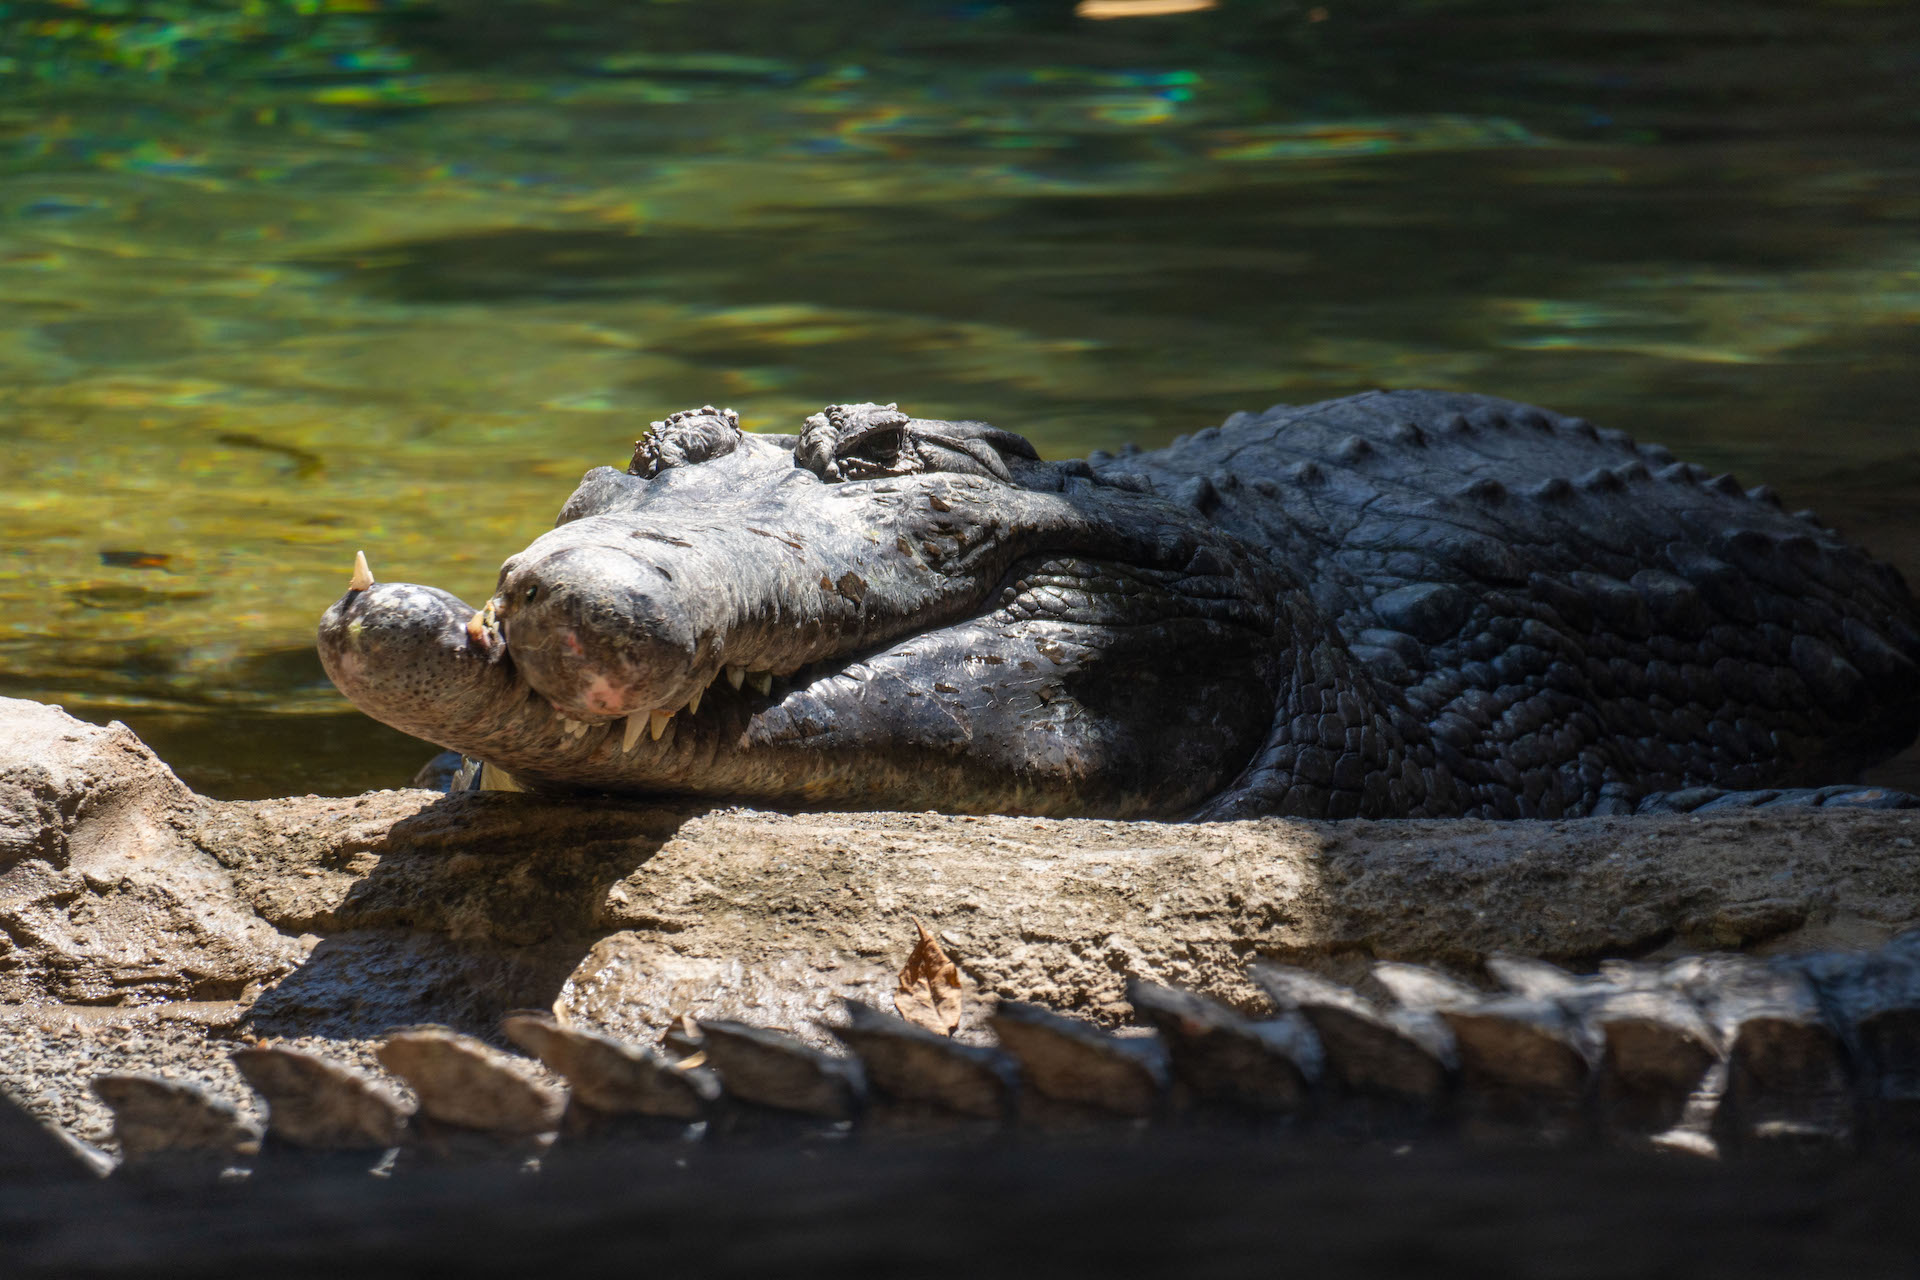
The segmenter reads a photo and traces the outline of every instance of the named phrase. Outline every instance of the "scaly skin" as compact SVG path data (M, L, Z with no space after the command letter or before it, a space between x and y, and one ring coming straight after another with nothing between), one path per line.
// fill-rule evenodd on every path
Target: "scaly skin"
M350 591L322 619L319 649L337 685L375 718L507 771L525 786L703 794L769 803L1128 817L1359 816L1557 817L1627 810L1683 788L1805 787L1842 781L1907 744L1920 724L1920 624L1899 575L1773 499L1576 420L1484 396L1399 391L1238 416L1159 452L1044 464L1021 439L975 423L923 422L879 405L834 407L797 437L744 436L712 409L673 416L642 442L629 473L590 471L553 530L510 559L484 612L427 588L381 583Z

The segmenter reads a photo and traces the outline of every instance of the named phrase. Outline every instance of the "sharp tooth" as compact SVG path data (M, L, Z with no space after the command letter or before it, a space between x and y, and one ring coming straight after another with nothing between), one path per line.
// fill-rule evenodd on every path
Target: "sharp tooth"
M698 708L705 691L705 686L695 691L687 704L686 709L689 714L697 714Z
M773 675L771 671L752 672L748 678L757 692L764 696L770 694Z
M372 575L363 551L357 551L349 587L349 591L365 591L376 583Z
M636 714L626 718L624 730L622 752L631 752L638 743L646 729L647 721Z
M476 643L484 643L486 632L496 625L496 604L490 599L483 609L475 612L466 625L466 631L470 639Z
M649 722L649 730L651 738L657 741L670 723L674 712L655 710L650 713Z
M743 666L731 665L725 669L726 678L733 689L738 690L742 687L746 674L746 670Z

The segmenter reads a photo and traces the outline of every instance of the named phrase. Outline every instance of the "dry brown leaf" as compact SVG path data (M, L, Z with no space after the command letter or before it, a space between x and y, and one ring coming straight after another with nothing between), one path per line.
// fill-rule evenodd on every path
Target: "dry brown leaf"
M959 970L946 955L928 929L917 917L912 917L920 939L899 974L894 1000L896 1011L906 1020L938 1034L952 1035L960 1023L962 1011L962 988Z

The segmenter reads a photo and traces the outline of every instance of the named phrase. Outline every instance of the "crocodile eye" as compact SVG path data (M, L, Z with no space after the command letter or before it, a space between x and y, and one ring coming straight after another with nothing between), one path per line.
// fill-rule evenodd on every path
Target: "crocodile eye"
M1025 438L978 421L917 420L898 410L896 405L863 404L833 405L807 419L795 448L795 464L830 482L930 472L946 472L987 476L1009 483L1014 479L1006 457L1038 460L1038 454Z
M539 589L538 585L529 585L523 594L523 602L528 605L532 604L538 596Z

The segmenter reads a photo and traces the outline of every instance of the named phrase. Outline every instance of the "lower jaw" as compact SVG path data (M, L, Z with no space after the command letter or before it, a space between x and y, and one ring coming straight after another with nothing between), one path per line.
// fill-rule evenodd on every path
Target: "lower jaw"
M937 639L923 635L890 650L820 667L762 693L717 681L694 711L656 718L640 715L593 723L566 718L514 673L523 713L479 741L443 741L443 745L486 761L534 790L698 797L788 808L894 809L1116 818L1182 818L1205 798L1210 780L1196 776L1171 789L1164 778L1142 776L1138 750L1110 760L1104 739L1110 728L1091 705L1086 725L1070 718L1047 721L1057 698L1043 697L1020 720L1021 691L974 689L972 706L949 727L923 674ZM965 653L980 646L963 635L947 646ZM915 678L900 667L912 661Z
M1126 819L1174 818L1189 809L1105 785L1090 788L1059 779L1023 780L997 761L931 749L905 750L885 726L859 736L843 721L821 735L840 740L832 745L808 746L804 740L769 741L768 716L778 716L789 729L795 713L780 702L755 708L737 702L677 716L657 740L645 735L627 751L620 721L513 739L494 749L464 750L511 776L519 789L565 793L597 792L654 797L688 797L786 809L893 810ZM820 709L804 711L820 724Z

